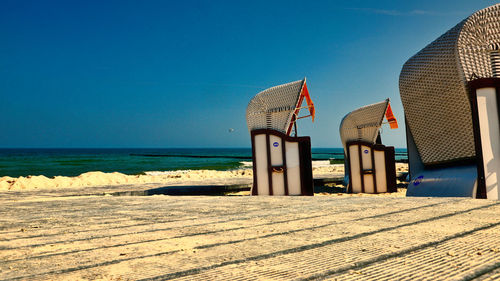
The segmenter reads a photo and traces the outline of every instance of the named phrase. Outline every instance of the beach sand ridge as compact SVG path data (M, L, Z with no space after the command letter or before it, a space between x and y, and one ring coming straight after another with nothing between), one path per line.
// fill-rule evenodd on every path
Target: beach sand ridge
M173 185L215 185L251 183L253 179L253 173L252 169L247 168L227 171L205 170L191 170L160 172L154 172L137 175L128 175L117 172L110 173L106 173L98 171L84 173L75 177L58 176L51 178L42 175L21 177L16 178L5 176L0 178L0 191L25 191L41 189L84 188L95 186L139 185L148 184L162 184L166 186ZM313 167L313 178L343 177L344 173L344 164L332 164ZM397 163L396 168L397 172L404 172L408 170L407 164L403 163Z

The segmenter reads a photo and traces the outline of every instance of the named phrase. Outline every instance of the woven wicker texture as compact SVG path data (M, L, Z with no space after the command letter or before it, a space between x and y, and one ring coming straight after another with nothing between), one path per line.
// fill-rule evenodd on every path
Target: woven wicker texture
M366 141L371 143L375 143L376 139L389 103L389 99L378 103L365 106L348 113L342 120L340 126L340 135L344 148L346 148L346 142L351 141Z
M265 90L259 93L249 102L246 113L247 124L249 131L256 129L271 129L286 133L297 105L303 85L306 80L305 79L293 82L273 87Z
M405 112L406 120L414 138L419 153L424 164L439 163L474 157L475 153L471 110L467 88L467 82L480 77L492 77L492 67L491 58L496 56L490 52L497 49L500 41L500 5L498 4L477 12L458 24L412 57L405 63L401 72L399 81L400 93Z

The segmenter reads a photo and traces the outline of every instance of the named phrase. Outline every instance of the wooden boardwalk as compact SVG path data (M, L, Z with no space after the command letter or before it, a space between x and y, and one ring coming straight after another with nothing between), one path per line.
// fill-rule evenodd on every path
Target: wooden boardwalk
M76 196L72 193L55 191L47 192L0 193L0 280L171 280L457 280L500 280L500 201L447 198L346 197L342 196L290 197L209 196L179 197L159 195L150 196Z

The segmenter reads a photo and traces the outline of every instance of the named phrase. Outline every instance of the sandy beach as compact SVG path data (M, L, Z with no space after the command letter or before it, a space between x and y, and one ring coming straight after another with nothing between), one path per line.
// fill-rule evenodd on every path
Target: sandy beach
M175 171L163 172L147 172L142 175L127 175L120 173L87 172L75 177L58 176L51 178L46 177L42 175L36 176L19 177L15 178L6 176L0 178L0 191L27 191L31 190L71 188L76 189L97 186L141 185L146 184L159 184L167 186L172 185L212 185L250 183L253 179L253 173L251 168L246 168L228 171L202 170ZM344 166L341 164L322 164L313 167L313 178L319 178L340 177L344 175ZM396 163L396 172L406 172L408 168L407 164L403 163Z

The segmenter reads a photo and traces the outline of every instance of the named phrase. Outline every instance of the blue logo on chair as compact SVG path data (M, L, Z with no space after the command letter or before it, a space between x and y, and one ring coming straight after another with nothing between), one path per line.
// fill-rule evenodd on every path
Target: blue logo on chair
M273 145L274 147L278 147L279 145L279 143L278 142L274 142Z
M365 154L368 154L369 152L366 148L364 151Z
M417 177L413 182L414 187L415 186L419 186L417 185L421 184L422 181L424 177L422 174L421 176Z

